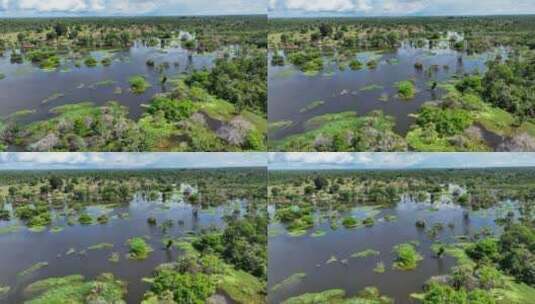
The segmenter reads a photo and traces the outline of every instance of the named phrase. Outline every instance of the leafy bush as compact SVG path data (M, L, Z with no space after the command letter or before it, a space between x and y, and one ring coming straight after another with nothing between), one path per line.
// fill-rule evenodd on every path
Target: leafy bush
M425 127L432 125L437 132L442 135L451 136L461 133L473 123L473 120L471 116L467 111L460 109L443 109L430 106L426 106L421 109L418 115L417 122L420 126Z
M150 104L148 110L147 108L147 113L153 115L160 111L164 113L164 117L169 121L174 122L182 120L190 117L196 110L196 106L191 101L187 100L174 100L164 97L155 97Z
M404 99L412 99L416 93L416 90L414 84L410 81L402 81L396 84L396 85L398 89L398 93L401 98Z
M148 83L144 77L140 75L138 75L130 77L128 81L131 87L132 92L135 94L142 94L150 87L151 87L150 83Z
M136 259L143 259L147 258L149 254L153 251L151 247L147 244L143 238L135 237L133 238L128 240L129 250L129 258Z
M203 273L180 273L169 270L163 270L158 272L151 286L151 291L157 294L163 294L167 291L171 292L174 300L178 303L200 304L204 304L209 296L215 293L215 282L207 275Z
M394 249L395 255L396 253L396 258L394 263L394 267L401 270L411 270L417 267L419 260L420 262L423 258L416 250L413 245L408 243L397 245Z

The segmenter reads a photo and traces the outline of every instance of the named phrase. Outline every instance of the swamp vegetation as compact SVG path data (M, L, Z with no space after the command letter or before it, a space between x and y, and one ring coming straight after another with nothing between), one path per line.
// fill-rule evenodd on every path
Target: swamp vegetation
M267 274L267 255L266 170L262 168L237 168L233 169L166 170L50 171L3 171L0 177L0 246L3 250L0 259L0 303L9 303L265 303Z
M534 102L535 74L533 68L535 61L534 16L487 16L481 17L340 18L275 18L269 20L269 68L270 120L269 135L271 148L279 151L535 151L535 129ZM320 105L316 104L317 99L324 102ZM298 109L311 109L305 112Z
M222 16L218 17L174 17L0 19L0 87L1 95L0 150L21 151L222 151L265 150L267 129L267 71L266 54L267 16Z
M535 294L534 268L535 248L535 181L534 168L438 169L365 171L345 170L294 171L270 170L269 203L270 226L268 230L269 272L269 303L371 303L480 304L531 303Z

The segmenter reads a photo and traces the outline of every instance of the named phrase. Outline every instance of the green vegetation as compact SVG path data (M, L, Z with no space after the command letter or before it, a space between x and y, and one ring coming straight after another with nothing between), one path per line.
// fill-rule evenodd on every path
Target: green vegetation
M379 290L373 287L368 287L360 292L356 297L346 297L345 291L340 289L334 289L328 290L318 293L309 293L291 298L283 302L285 304L306 304L321 303L344 304L356 303L377 304L392 304L393 300L385 296L380 295Z
M296 273L278 283L274 285L271 289L271 291L275 292L280 289L286 287L296 284L300 282L306 278L306 273Z
M356 258L363 258L372 256L376 256L380 255L380 252L372 249L368 249L358 252L352 254L351 257Z
M402 81L395 84L398 90L398 94L401 99L408 100L413 99L416 93L416 89L414 85L411 81Z
M353 217L345 217L342 221L342 225L346 228L348 229L357 228L359 225L360 224L358 220Z
M56 259L40 262L18 273L3 273L2 281L10 274L19 278L13 288L24 290L24 301L35 303L125 303L127 283L142 278L136 276L135 270L148 264L136 260L164 263L154 268L153 277L144 279L148 286L143 302L172 300L177 303L204 303L224 296L236 303L265 303L267 275L267 224L265 184L266 174L264 168L245 168L217 169L94 170L5 171L0 174L0 211L8 205L8 225L19 223L28 227L47 215L52 227L62 227L65 232L57 234L44 233L39 237L59 239L59 245L44 246L41 251L56 255ZM83 263L86 257L101 263L114 263L110 269L114 271L125 269L132 274L119 281L110 274L89 281L84 278L86 273L64 277L51 277L35 282L29 279L51 272L62 271L71 263ZM64 237L85 229L101 231L102 240L85 248L67 248L60 244ZM145 207L154 208L150 215L155 221L147 235L126 240L111 233L108 229L128 229L139 223L146 226ZM183 197L191 212L180 212L178 220L167 218L171 206L178 203L177 197ZM28 233L17 228L10 244L16 250L23 234ZM104 217L120 225L86 226L82 223L103 222ZM189 217L204 227L186 232ZM120 261L120 253L126 246L129 260ZM197 216L197 212L211 216L208 222ZM14 262L26 267L24 260L17 256ZM124 212L124 209L137 209L141 212L141 216L135 212ZM143 207L139 207L136 198L144 198ZM51 263L47 272L41 270ZM171 262L165 257L176 256ZM130 219L124 214L132 214Z
M126 293L126 284L114 278L112 274L107 273L102 274L93 281L84 281L84 277L80 275L73 275L65 277L55 278L50 278L32 283L26 288L26 292L32 295L32 299L26 302L30 304L65 303L90 303L124 303L123 297Z
M136 75L129 78L128 81L131 87L132 92L135 94L143 94L147 89L151 87L151 84L147 82L144 76L140 75Z
M396 254L396 258L393 267L397 269L406 271L415 269L418 265L418 262L422 260L423 258L416 250L413 245L408 243L406 243L395 246L393 250Z
M405 271L413 270L419 273L429 271L427 263L453 257L455 263L450 272L419 282L411 297L420 303L495 303L528 303L535 292L533 277L532 256L535 231L533 205L534 195L532 189L535 184L533 168L523 168L440 169L402 170L275 170L270 173L269 193L276 223L289 230L295 223L303 223L303 219L307 219L307 230L315 231L328 224L335 230L339 223L354 227L377 218L379 214L384 214L385 221L375 220L372 235L378 238L382 229L397 229L383 232L396 234L399 228L385 219L395 220L394 216L387 216L392 212L400 212L399 217L415 212L414 227L409 227L398 235L406 240L408 230L434 241L430 247L420 240L405 241L393 248L394 260L392 269L399 270L390 274L401 280L406 277ZM380 280L380 275L388 270L384 258L378 250L368 249L355 252L348 257L360 260L348 260L347 254L340 250L327 249L318 255L327 261L319 260L318 268L346 265L367 265L356 269L371 277ZM337 299L328 293L303 294L287 300L300 303L336 303L347 300L342 290ZM482 219L493 221L495 225L467 231L465 235L455 235L458 222L478 222ZM306 239L316 245L338 242L348 233L366 233L367 228L356 232L346 231L333 231L321 239ZM408 213L401 213L398 204L407 204ZM440 222L442 211L451 221L447 223ZM456 211L457 219L448 217L459 207L463 212ZM311 282L319 278L313 273L308 273ZM341 267L339 271L329 276L345 275ZM350 240L340 247L355 246ZM305 279L297 288L307 288ZM412 204L423 205L410 210ZM284 292L275 290L276 297ZM423 254L430 248L433 254Z
M309 104L305 107L300 110L300 113L302 113L310 111L324 104L325 104L325 102L320 100L318 101L314 101Z
M261 150L265 147L267 128L265 119L248 110L237 112L233 105L210 95L203 89L196 87L190 88L179 80L175 91L166 97L162 96L155 97L140 120L136 122L129 118L127 109L116 102L110 102L103 106L97 107L89 103L72 104L58 107L51 110L56 116L48 120L35 122L23 127L13 119L6 125L6 129L22 136L10 138L10 142L22 146L31 151L147 151L182 151ZM215 121L220 127L211 126L209 121Z
M47 262L40 262L33 265L19 273L18 274L17 276L20 277L24 277L30 275L35 272L43 268L48 266L50 264Z
M315 75L324 69L324 61L342 71L350 68L355 71L367 66L370 70L383 68L400 63L394 51L406 45L424 50L426 59L415 56L413 64L415 71L407 71L404 79L395 83L396 96L402 100L415 100L419 91L416 85L421 79L427 82L427 91L431 96L425 105L410 115L417 118L400 144L393 147L397 151L413 150L425 152L516 151L535 151L535 115L533 103L533 86L535 54L532 39L535 20L534 16L474 16L467 18L434 17L380 18L282 18L270 20L268 40L270 52L277 51L278 56L286 55L290 60L277 62L277 66L293 65L285 69L280 69L281 74L296 68L308 75ZM306 136L310 130L305 122L304 131L295 131L290 135L273 142L273 150L290 151L379 151L373 146L361 146L353 150L346 145L327 145L317 149L314 144L329 141L329 136ZM439 48L448 48L456 52L457 64L465 67L466 73L451 73L451 63L441 64L433 62ZM343 138L357 127L340 123L331 126ZM476 60L484 65L484 70L465 65L465 60ZM449 79L439 84L437 76L439 72L448 74ZM377 100L388 101L393 94L385 91ZM366 86L359 91L376 90L380 87ZM389 130L376 130L389 138ZM399 118L403 127L406 118ZM383 105L377 105L376 110L382 109ZM332 113L325 115L340 115Z
M127 75L131 93L142 95L155 85L153 78L159 79L159 94L147 98L141 105L145 111L133 119L126 107L115 103L89 108L91 100L83 101L84 109L72 103L54 110L42 121L5 117L1 119L0 150L15 146L26 151L98 151L115 152L164 151L255 151L266 150L267 127L267 81L266 42L267 20L261 16L206 16L201 18L191 17L89 18L45 18L1 21L0 50L13 50L8 59L13 64L34 64L45 70L78 73L77 68L84 66L99 70L112 65L117 61L128 62L129 58L122 58L114 53L127 53L132 48L153 47L163 54L180 45L188 49L188 60L192 61L195 56L205 56L213 61L207 68L179 70L180 62L162 62L153 57L144 59L151 70L147 75ZM91 84L80 83L77 89L90 88L100 91L123 79L110 79ZM76 98L76 90L68 90L43 99L44 104L63 97ZM178 106L189 115L168 115ZM116 86L113 92L118 95L128 94L124 87ZM170 69L172 63L176 71Z
M372 270L376 273L384 273L386 271L385 266L383 262L379 262L375 265L377 266Z
M88 67L96 67L98 62L97 61L96 59L90 56L84 59L84 64Z
M327 114L315 117L309 120L305 123L305 132L301 134L293 135L279 141L270 141L272 148L278 151L392 151L407 150L403 138L393 132L394 122L392 117L384 115L381 111L371 112L368 116L360 117L353 112L347 112L335 114Z
M129 252L128 256L130 259L141 260L146 259L153 250L145 241L143 238L136 237L128 240Z

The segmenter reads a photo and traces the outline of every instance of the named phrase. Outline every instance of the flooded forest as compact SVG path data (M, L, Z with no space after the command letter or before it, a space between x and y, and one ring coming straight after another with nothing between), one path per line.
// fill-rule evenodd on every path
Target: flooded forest
M277 151L413 151L440 152L463 151L535 151L534 74L532 67L535 61L534 15L520 16L443 17L305 18L273 18L269 20L269 66L268 71L269 93L269 127L270 149Z
M118 151L265 151L267 132L267 65L266 60L267 20L265 15L251 16L163 17L107 18L103 17L69 18L32 18L0 19L0 147L0 151Z
M535 230L534 225L534 168L490 169L357 170L288 170L270 170L269 207L270 223L268 233L269 276L268 285L269 303L372 303L376 304L403 303L444 304L461 303L510 304L532 303L535 295L535 282L533 272Z
M233 168L225 169L112 170L23 171L4 171L0 173L0 289L0 303L202 303L265 303L265 286L267 279L267 255L266 168Z

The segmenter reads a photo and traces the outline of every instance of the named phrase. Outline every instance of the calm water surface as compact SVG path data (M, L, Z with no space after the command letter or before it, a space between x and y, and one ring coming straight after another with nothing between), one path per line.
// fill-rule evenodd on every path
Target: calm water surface
M424 102L438 100L446 92L439 88L433 90L429 89L431 81L443 82L455 76L478 71L483 73L486 68L485 63L497 54L506 55L508 49L500 48L478 55L469 55L452 49L449 43L440 43L422 48L405 41L397 50L378 53L359 53L355 56L365 65L363 69L354 72L348 68L340 72L335 62L326 58L324 71L315 76L307 76L287 62L285 67L269 66L269 122L284 121L292 121L292 126L270 133L270 138L276 140L305 131L303 123L315 116L346 111L355 111L360 115L365 115L374 110L381 110L386 114L395 117L396 121L395 131L401 135L405 135L414 120L409 114L417 112ZM413 80L418 92L413 100L402 100L396 97L397 92L396 83L404 80ZM325 101L323 105L308 111L302 111L306 106L315 101ZM379 63L376 69L368 69L365 64L370 57L376 59ZM418 70L413 66L417 61L424 65L424 70ZM373 90L365 90L370 85L382 86ZM380 100L388 95L388 101ZM426 72L434 65L431 73Z
M479 212L470 212L468 218L464 217L465 209L447 202L440 204L438 211L430 209L431 205L427 203L418 203L406 195L396 207L372 211L366 208L356 208L347 214L363 219L373 212L377 213L375 226L355 229L344 229L342 225L336 230L332 230L326 221L321 221L307 235L300 237L290 237L285 233L269 239L269 303L279 303L288 298L311 292L319 292L335 288L345 290L349 296L355 295L365 287L375 286L384 294L395 299L396 303L412 303L409 296L414 292L421 292L424 282L434 275L446 274L455 263L454 259L447 256L440 259L435 258L430 248L434 241L455 242L458 235L472 235L485 227L495 231L500 228L493 222L496 217L505 215L506 211L512 210L513 201L502 202L501 207ZM400 271L391 269L395 256L392 251L395 245L418 240L417 249L424 258L414 271ZM417 219L425 219L428 229L435 223L444 223L444 228L435 240L430 239L424 230L416 228L415 223ZM295 273L307 273L305 279L297 283L285 286L272 293L271 287ZM381 255L363 258L350 258L351 254L371 248L380 252ZM383 273L375 273L373 270L378 262L383 262L387 270ZM311 237L310 233L319 229L327 231L324 237ZM397 220L388 223L382 218L386 215L395 215ZM282 224L271 224L269 229L285 231ZM334 255L338 261L327 265L326 261ZM449 222L456 226L452 229L448 227ZM347 264L341 263L346 258ZM275 209L271 206L271 213Z
M92 279L104 272L111 272L117 278L127 282L128 293L125 300L129 303L139 303L149 285L142 282L142 277L150 277L154 269L160 264L175 261L180 254L179 249L166 250L161 239L169 237L175 238L210 227L224 228L222 217L236 209L243 209L245 202L233 201L221 207L202 210L177 198L172 199L164 203L160 200L150 201L139 194L130 203L111 209L98 206L89 207L85 210L94 217L107 212L111 220L107 224L79 225L68 226L65 218L58 209L54 214L53 226L63 226L65 230L54 233L48 230L41 232L32 232L23 227L17 232L0 235L0 284L11 286L11 291L6 298L0 299L0 303L19 303L25 301L24 288L33 282L43 279L80 273L88 279ZM154 250L147 259L140 261L127 259L128 247L125 242L132 237L144 237ZM159 225L169 219L174 225L165 233L157 226L147 225L148 216L155 216ZM18 273L39 262L48 262L49 266L23 277L17 277ZM88 247L104 242L114 244L112 249L87 250ZM112 252L118 252L120 256L118 264L108 261ZM0 227L19 223L15 219L10 222L1 222ZM65 254L72 248L76 250L76 254Z
M143 112L142 104L148 104L154 94L164 92L169 89L168 86L159 84L161 75L157 68L159 64L166 62L170 65L164 72L168 78L197 69L208 68L212 67L214 59L228 53L236 52L237 46L230 46L217 52L200 54L180 47L180 41L169 41L165 46L149 47L140 40L128 49L109 51L94 51L90 54L99 61L104 58L111 57L113 63L107 67L100 65L92 68L84 66L82 57L80 68L75 66L76 60L63 55L61 67L54 71L45 71L32 63L14 64L10 62L10 51L5 51L3 57L0 56L0 72L5 74L6 78L0 81L0 116L5 117L20 110L35 110L35 113L25 117L20 121L25 122L45 119L53 116L49 109L62 105L83 102L92 102L98 105L102 105L109 101L117 101L129 108L131 118L138 118ZM145 93L137 95L130 92L129 78L135 75L143 75L153 85ZM150 67L145 63L150 59L155 62L155 67Z

